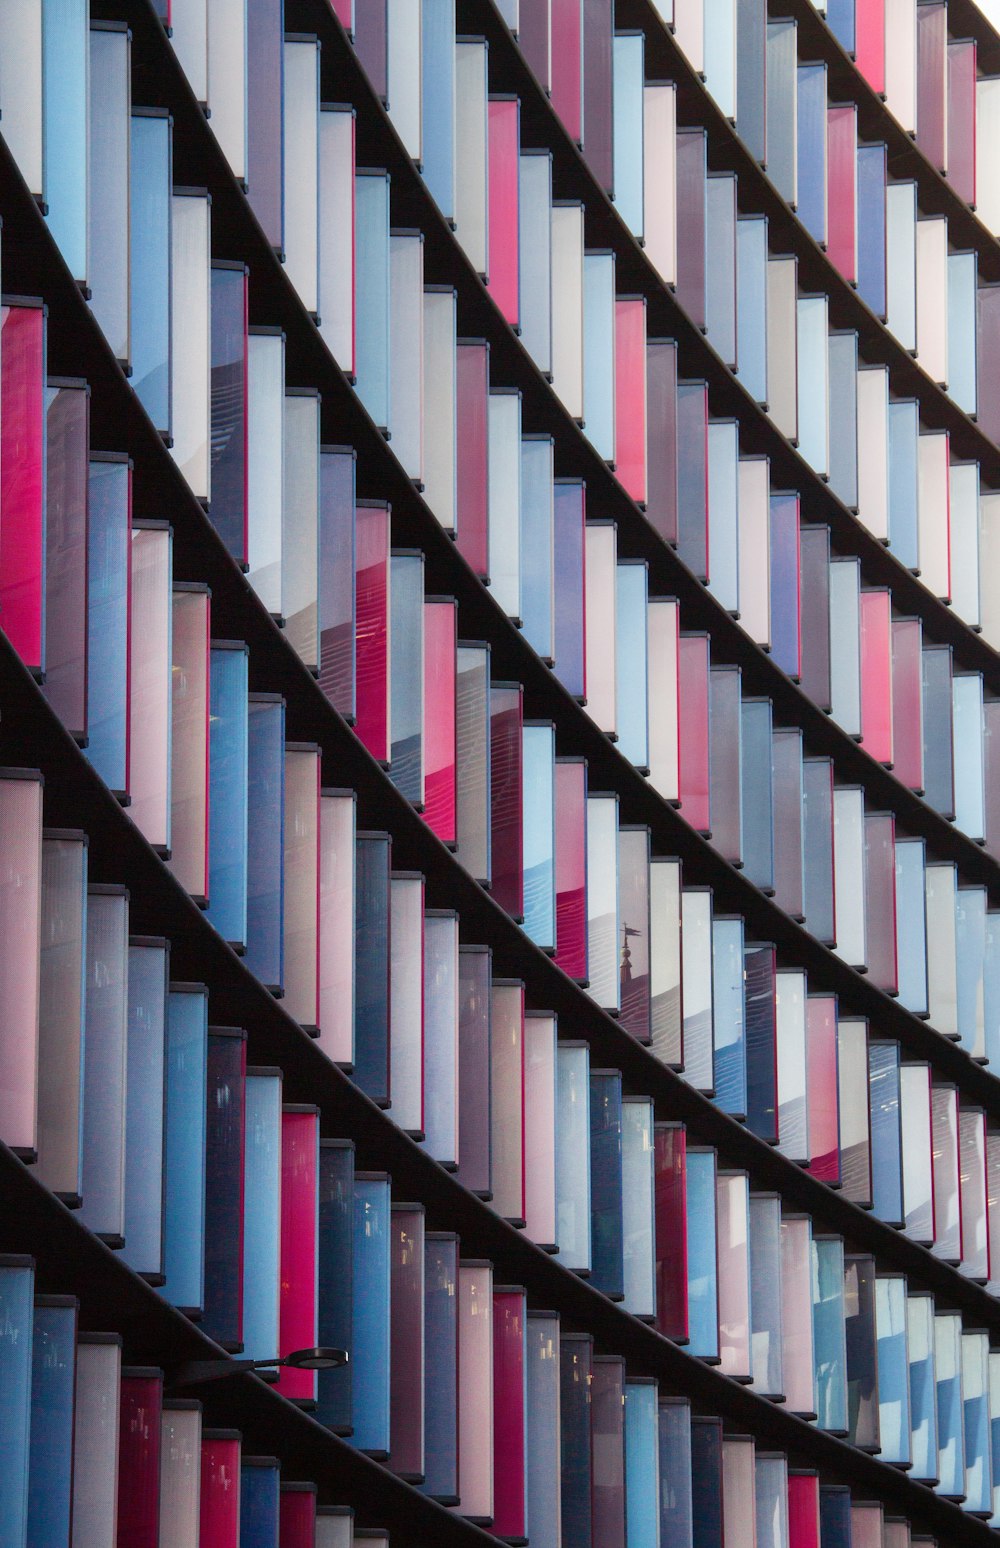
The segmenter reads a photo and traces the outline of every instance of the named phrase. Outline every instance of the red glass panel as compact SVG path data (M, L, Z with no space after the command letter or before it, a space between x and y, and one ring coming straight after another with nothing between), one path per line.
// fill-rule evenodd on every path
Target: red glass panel
M857 281L857 180L856 163L857 141L857 110L854 104L829 107L827 115L828 177L827 184L827 249L829 257L846 280Z
M313 1107L286 1106L282 1112L281 1157L280 1329L279 1333L280 1355L317 1345L317 1306L316 1302L318 1191L318 1110ZM285 1397L295 1400L315 1400L316 1380L314 1371L283 1367L276 1387Z
M208 1432L203 1432L201 1458L199 1548L239 1548L240 1498L240 1440L235 1432Z
M701 832L710 832L709 735L709 636L705 634L682 634L679 644L680 803L684 817L691 826Z
M43 641L45 554L44 478L45 394L45 316L41 306L11 306L0 309L0 399L4 408L0 420L0 626L26 665L35 670L45 669Z
M473 570L482 578L488 577L488 431L489 345L481 342L459 342L456 349L457 370L457 547Z
M809 995L807 1001L808 1128L810 1152L809 1170L814 1176L831 1185L839 1185L841 1180L837 1041L838 1031L837 1002L835 996Z
M655 1193L656 1294L657 1298L656 1327L660 1333L676 1342L688 1342L688 1289L686 1206L686 1131L681 1124L659 1123L655 1125L654 1151Z
M372 756L384 763L389 760L389 642L388 631L390 516L388 507L383 503L359 501L356 514L357 719L356 732Z
M583 86L582 63L582 0L552 0L551 9L552 84L551 101L571 139L579 144L582 139L582 90Z
M316 1508L317 1492L314 1484L291 1483L282 1485L279 1500L279 1538L280 1548L313 1548L316 1540Z
M678 539L677 406L677 346L673 340L653 340L647 342L647 406L647 518L664 540L676 544Z
M526 1298L523 1290L504 1288L493 1292L494 1421L494 1475L495 1483L493 1533L499 1537L525 1541L527 1528L526 1511L526 1381L525 1358Z
M443 842L453 844L456 840L456 761L457 755L456 706L456 604L452 598L425 600L424 609L424 693L425 821Z
M855 13L855 63L875 92L885 93L885 0L856 0Z
M125 1368L121 1375L119 1445L117 1542L120 1548L159 1548L159 1470L163 1382L161 1373L144 1370L132 1372Z
M895 891L895 845L894 818L891 813L865 813L866 954L869 980L878 988L892 995L898 994Z
M974 39L965 39L947 44L948 83L947 88L948 113L947 132L948 160L948 178L961 198L968 204L976 203L976 79L977 67L976 44Z
M615 456L617 477L629 495L642 505L647 501L646 441L647 437L646 365L646 303L643 297L616 300L615 309L615 399L616 411Z
M523 696L520 684L492 684L491 689L491 813L492 893L497 902L517 920L523 916L522 746Z
M893 737L891 646L891 595L888 589L862 591L860 598L862 731L865 749L878 761L890 766L893 762Z
M489 288L505 319L516 328L519 322L519 101L515 98L490 97L488 104L488 207L489 241L488 262Z
M788 1479L788 1548L820 1548L819 1485L818 1474L789 1471Z
M947 4L920 3L917 7L917 144L937 170L945 171L948 157L947 132Z
M918 793L923 791L922 649L922 624L918 618L891 620L892 671L892 737L894 772L903 784Z
M556 793L555 813L556 823L555 847L557 934L556 964L572 978L587 980L586 857L586 815L587 769L583 759L557 759L555 767Z

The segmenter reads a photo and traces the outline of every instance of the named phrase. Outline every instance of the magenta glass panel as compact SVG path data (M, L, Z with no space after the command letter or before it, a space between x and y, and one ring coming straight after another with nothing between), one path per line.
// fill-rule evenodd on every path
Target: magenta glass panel
M703 128L678 130L676 167L677 241L677 269L676 298L692 320L704 330L706 322L706 222L707 134Z
M580 144L583 134L583 85L582 0L551 0L551 24L552 82L551 97L552 103L571 139Z
M294 1350L315 1347L317 1340L317 1249L319 1112L314 1106L284 1106L282 1113L281 1140L281 1233L280 1256L279 1352L282 1356ZM276 1389L288 1399L313 1402L316 1395L316 1372L287 1367L281 1369Z
M424 1303L425 1223L423 1206L412 1204L391 1204L390 1235L391 1318L390 1325L390 1469L411 1483L424 1481Z
M199 1548L239 1548L240 1508L240 1460L241 1446L238 1432L205 1430L202 1434L200 1492L200 1517Z
M424 739L425 785L424 817L428 825L444 843L454 844L456 840L456 767L457 751L456 710L456 630L457 606L452 598L434 598L424 602Z
M119 1434L117 1542L120 1548L159 1548L159 1474L163 1377L160 1371L147 1368L124 1368L121 1373Z
M384 503L358 501L356 516L357 719L355 730L373 757L386 764L390 757L389 699L389 638L388 634L389 602L390 512Z
M692 634L681 633L679 645L680 796L683 815L690 826L701 832L710 832L709 750L709 637L706 633Z
M916 140L919 147L938 171L946 171L948 157L947 128L947 4L920 3L917 7L917 123Z
M864 821L865 842L866 934L866 957L869 981L888 994L896 995L898 991L896 913L895 817L890 813L866 813Z
M608 193L613 193L613 54L614 8L613 0L583 0L583 146L585 157L596 179Z
M809 1145L809 1169L812 1175L832 1186L839 1186L841 1179L838 1083L838 1029L837 1002L835 996L811 994L806 999L806 1020L808 1088L807 1099Z
M485 579L489 574L488 483L488 437L489 345L483 341L461 341L456 348L457 379L457 437L456 494L458 515L456 540L459 551L477 575Z
M520 684L495 683L491 685L490 708L492 894L498 903L517 920L523 916L522 747L523 691Z
M505 319L515 328L519 323L519 103L516 97L491 97L488 103L488 261L489 289Z
M591 1483L592 1542L600 1548L626 1548L625 1515L625 1361L616 1355L595 1356L592 1369L591 1392L592 1463Z
M948 114L947 126L948 178L963 201L969 204L976 203L976 99L977 47L974 38L947 43L947 92Z
M893 738L891 647L891 593L886 589L862 590L860 597L862 735L865 749L876 760L891 767L893 761Z
M656 1123L654 1135L654 1188L656 1275L656 1328L662 1335L680 1343L687 1343L689 1335L688 1312L687 1214L686 1183L686 1131L680 1123Z
M44 670L45 500L45 313L40 305L0 307L0 399L4 408L0 420L0 615L3 630L26 665L33 670Z
M885 0L855 0L855 60L857 67L877 94L885 92Z
M46 419L45 698L71 733L79 739L86 737L87 639L87 527L88 515L89 393L84 382L48 387Z
M996 390L996 362L1000 355L1000 285L980 285L977 295L977 422L986 435L994 442L1000 442L1000 391Z
M922 622L917 618L891 620L892 673L892 738L894 773L902 783L918 793L923 791L922 640Z
M316 1543L317 1488L315 1484L294 1482L281 1484L279 1500L279 1548L313 1548Z
M587 980L586 859L586 823L587 767L584 759L557 759L555 766L555 848L557 945L555 961L570 978Z
M844 278L853 282L857 280L857 185L856 162L857 138L857 110L854 104L831 106L827 113L827 144L828 164L827 187L827 254Z
M335 14L349 36L353 34L354 11L354 0L331 0L331 6Z
M526 1297L523 1289L503 1287L493 1290L494 1415L494 1518L492 1530L496 1536L527 1541L526 1485L527 1477L527 1430L525 1349L526 1323Z
M788 1475L788 1548L820 1548L819 1476L814 1473L790 1471Z
M645 504L647 496L646 444L647 436L646 365L646 302L642 296L615 300L615 456L617 477L629 495L640 504Z
M652 526L665 541L675 544L678 540L677 351L675 340L647 340L646 363L647 470L646 515Z

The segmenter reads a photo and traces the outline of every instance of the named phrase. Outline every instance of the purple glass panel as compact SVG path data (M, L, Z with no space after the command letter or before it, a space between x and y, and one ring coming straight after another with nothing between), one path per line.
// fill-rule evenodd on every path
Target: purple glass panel
M426 600L424 604L424 695L425 821L443 842L453 845L456 839L456 632L457 604L450 598Z
M523 915L522 753L523 691L518 683L496 683L491 686L490 718L492 890L494 899L518 921Z
M613 193L613 49L614 9L613 0L583 0L583 147L585 157L596 179L608 193Z
M583 12L582 0L551 0L551 52L552 78L551 101L571 139L580 145L583 135Z
M596 1356L593 1363L591 1411L593 1467L592 1474L592 1508L593 1542L603 1548L625 1548L625 1447L624 1414L625 1362L619 1355Z
M246 1033L235 1029L210 1027L208 1037L208 1098L206 1108L205 1240L204 1306L202 1324L206 1333L228 1351L239 1352L243 1346L243 1254Z
M587 980L586 858L586 821L587 767L584 759L559 758L555 766L555 808L556 826L555 843L557 946L555 961L570 978Z
M488 947L462 945L459 949L459 1119L459 1162L456 1174L463 1185L480 1197L492 1197L491 1136L491 953Z
M677 1343L686 1343L689 1337L688 1318L687 1208L686 1189L686 1131L681 1123L656 1123L654 1135L654 1189L656 1272L656 1327L658 1332Z
M647 435L647 476L646 515L651 524L664 540L673 544L678 543L678 423L677 346L673 340L648 340L646 354Z
M356 574L357 733L373 757L386 764L389 758L389 645L388 634L390 513L385 503L359 501L356 516L357 566Z
M857 142L857 113L856 104L830 106L827 112L827 139L828 161L827 186L827 254L845 279L854 283L857 278L857 175L856 164Z
M317 1287L319 1112L315 1107L284 1105L282 1113L281 1146L281 1214L279 1332L280 1355L316 1345L318 1320ZM316 1372L287 1366L281 1370L276 1389L290 1400L312 1402L316 1395Z
M919 618L891 620L892 671L892 736L894 771L898 779L909 788L919 793L923 791L922 626Z
M493 1300L494 1424L494 1518L492 1527L493 1535L515 1541L527 1542L527 1428L525 1342L526 1332L526 1297L523 1289L502 1287L494 1290Z
M947 4L920 3L917 8L917 144L935 168L942 172L946 170L948 161L947 124Z
M709 636L703 633L680 635L679 659L680 803L686 821L698 831L706 833L711 831L709 763Z
M1000 285L980 285L977 294L978 311L977 318L977 422L986 435L996 443L1000 443L1000 385L997 381L996 363L1000 356Z
M555 674L570 694L582 701L586 695L585 621L585 484L577 479L555 479L554 484L554 585L555 603L554 624Z
M516 329L519 322L519 104L516 98L490 96L488 104L488 263L489 289L504 318Z
M831 708L830 679L830 595L829 588L830 532L826 526L803 526L800 532L801 597L801 683L804 691L824 711L829 712Z
M869 980L888 994L895 995L898 990L895 884L896 880L895 841L895 819L891 813L865 813L866 958Z
M976 43L974 39L965 39L947 44L947 91L948 119L947 124L948 178L963 201L971 205L976 203L976 86L977 68Z
M284 42L283 33L284 13L283 0L247 0L247 186L248 198L270 244L279 251L283 247L282 184L283 114L282 109Z
M771 655L776 664L794 680L799 680L801 672L801 587L799 500L798 494L783 493L772 495L770 501L770 544L771 566L770 586L771 608Z
M707 133L700 127L678 130L676 170L677 236L677 300L695 324L704 330L706 323L706 217Z
M553 8L548 0L521 0L518 9L518 40L521 51L533 75L546 91L550 91L552 70L552 37L551 14Z
M833 761L825 758L805 758L803 764L803 846L804 868L804 909L807 927L814 936L825 944L831 945L835 942L834 911L835 901L833 851Z
M891 639L891 595L888 589L862 590L860 600L862 734L865 749L876 760L888 766L893 764L893 729Z
M741 672L739 667L727 664L710 667L710 710L709 719L710 741L710 808L713 818L712 843L723 858L736 865L742 864L741 799L742 793L741 742ZM681 736L688 735L686 726Z
M84 382L49 384L46 415L45 697L70 733L81 740L86 736L87 640L87 549L89 424L89 393Z
M424 1475L424 1210L419 1204L392 1203L391 1208L390 1243L391 1308L390 1337L390 1418L391 1449L388 1464L391 1470L409 1482L422 1483Z
M636 826L621 826L618 837L619 913L622 934L620 954L620 1022L624 1029L643 1043L650 1043L652 1038L650 960L651 903L650 894L650 832L648 828Z
M159 1548L159 1474L163 1380L161 1373L144 1368L121 1370L118 1470L117 1541L124 1548Z
M0 307L0 397L4 406L0 427L0 613L2 629L26 666L36 671L44 670L45 511L45 381L46 335L45 312L39 304Z
M781 908L793 918L801 920L803 915L802 750L802 732L797 728L778 728L772 734L772 774L774 845L774 874L775 900Z
M647 496L646 442L647 438L646 365L646 303L643 297L616 300L615 306L615 459L617 476L625 491L638 503L644 506Z
M837 1002L835 996L811 994L807 997L806 1014L808 1096L809 1169L812 1175L832 1186L839 1186L841 1179L838 1068L838 1031Z
M357 5L354 20L354 45L360 61L376 94L386 103L388 92L387 70L388 62L388 0L366 0L363 4Z
M355 512L356 454L352 448L323 447L320 460L320 567L319 584L320 660L319 683L330 702L347 719L353 723L356 711L355 692Z
M677 478L678 482L677 527L677 547L681 558L701 581L708 580L708 403L707 388L705 382L679 382L677 388Z
M488 577L488 435L489 345L482 341L460 341L457 346L457 507L459 514L456 544L460 552L480 578Z
M248 533L248 275L244 264L215 262L211 271L211 519L231 555L242 565L246 566Z

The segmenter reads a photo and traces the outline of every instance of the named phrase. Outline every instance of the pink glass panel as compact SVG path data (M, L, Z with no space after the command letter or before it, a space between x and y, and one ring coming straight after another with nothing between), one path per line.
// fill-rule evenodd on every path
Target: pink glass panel
M488 173L489 179L488 212L489 241L488 262L489 288L502 314L510 325L517 328L519 321L519 105L517 98L491 98L488 103Z
M389 638L388 633L390 514L386 505L358 501L356 517L357 710L356 732L372 756L385 763L389 760Z
M866 956L869 980L888 994L898 994L895 891L895 819L891 813L865 813Z
M163 1379L159 1371L122 1369L120 1390L117 1548L159 1548L159 1473Z
M679 665L680 785L681 806L684 818L695 830L710 832L709 758L709 636L705 634L685 634L680 635Z
M517 920L523 916L522 749L523 690L519 684L493 684L491 688L490 707L492 893L497 902Z
M976 80L977 68L976 43L974 39L965 39L947 44L948 74L948 122L947 126L948 178L963 201L970 204L976 203Z
M210 652L210 597L206 589L189 590L175 585L173 598L172 635L171 802L171 869L183 887L196 898L207 898L208 887L209 694Z
M152 845L170 847L170 702L173 689L170 657L172 613L172 545L169 529L137 523L133 525L131 547L131 582L133 605L143 626L130 631L129 669L130 685L129 723L130 727L128 783L131 798L130 817Z
M819 1501L819 1475L811 1473L790 1472L788 1476L788 1508L789 1548L820 1548Z
M922 624L918 618L891 620L892 669L892 737L894 772L902 783L916 792L923 791L922 646Z
M313 1548L316 1541L316 1507L317 1495L315 1486L292 1485L284 1484L281 1488L279 1499L279 1538L280 1548Z
M846 280L855 281L857 276L856 188L857 115L855 104L830 107L827 114L828 179L827 184L827 249L829 257Z
M640 504L645 504L647 496L646 306L645 298L617 299L615 306L615 456L617 477L629 495Z
M4 406L0 424L0 625L25 664L35 670L44 668L43 629L44 553L45 315L40 305L0 308L0 400Z
M39 964L41 912L43 789L41 777L11 778L0 775L0 935L3 956L0 962L0 1139L26 1159L35 1160L37 1141L36 1109L39 1025Z
M555 768L556 792L556 839L555 844L557 935L556 962L570 978L587 979L586 863L586 809L587 769L584 760L557 759Z
M625 1453L624 1408L625 1364L623 1359L612 1356L597 1356L593 1362L591 1385L592 1469L591 1480L592 1522L592 1542L603 1548L625 1548Z
M201 1456L200 1519L199 1548L239 1548L240 1460L240 1440L234 1432L215 1432L203 1432Z
M865 749L876 760L890 766L893 762L893 738L890 625L891 595L888 589L861 591L860 602L862 731Z
M883 1548L883 1507L881 1503L873 1501L851 1503L851 1548Z
M494 1535L524 1540L526 1536L526 1385L525 1352L526 1297L523 1290L503 1288L494 1291L493 1304L494 1404Z
M331 5L334 13L344 28L350 35L353 29L353 0L331 0Z
M807 997L806 1016L808 1089L807 1098L810 1157L809 1168L812 1175L831 1185L839 1185L841 1180L837 1041L838 1035L837 1001L834 996L812 994Z
M391 1449L388 1466L395 1472L412 1482L422 1481L424 1471L424 1210L418 1205L392 1204L391 1209L390 1244L391 1303L390 1342L390 1429Z
M885 90L885 0L856 0L855 13L855 63L875 92L882 94Z
M793 1412L815 1416L814 1361L812 1315L811 1260L811 1233L808 1217L793 1216L783 1219L781 1229L783 1356L785 1387L788 1409Z
M313 1107L284 1107L282 1115L281 1152L281 1214L279 1336L280 1355L317 1345L317 1310L316 1297L318 1189L318 1110ZM292 1400L314 1400L316 1395L316 1372L287 1367L281 1369L276 1390Z
M750 1311L749 1248L749 1212L747 1173L719 1172L716 1181L720 1367L724 1374L740 1380L748 1380L752 1374Z
M459 551L477 575L484 579L489 574L488 487L488 436L489 346L484 342L460 342L456 349L457 387L457 443L456 494L458 515L456 540Z
M571 139L578 143L582 142L582 0L552 0L551 9L552 86L551 93L552 104Z
M656 1327L660 1333L676 1342L688 1342L688 1280L686 1212L686 1132L681 1124L656 1123L654 1140L656 1287L657 1302Z
M493 1473L493 1318L492 1267L487 1261L460 1262L458 1283L459 1457L459 1490L462 1515L490 1524L494 1510Z
M456 628L457 608L452 598L427 600L424 605L424 695L425 821L443 842L453 844L456 840Z
M320 788L321 762L319 749L312 744L286 744L284 764L285 792L284 857L284 1009L306 1029L319 1026L320 864Z
M525 1224L524 1054L524 984L517 980L493 979L491 996L491 1056L493 1209L522 1229Z
M923 3L917 6L917 144L937 170L945 171L948 159L947 125L947 5Z

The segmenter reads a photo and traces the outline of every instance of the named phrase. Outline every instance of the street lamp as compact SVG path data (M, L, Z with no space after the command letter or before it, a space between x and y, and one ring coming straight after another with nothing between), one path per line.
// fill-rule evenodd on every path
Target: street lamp
M348 1363L349 1355L346 1350L322 1346L293 1351L284 1357L265 1360L238 1359L226 1358L189 1361L180 1365L169 1383L170 1390L203 1384L249 1372L286 1367L318 1371L342 1367Z

